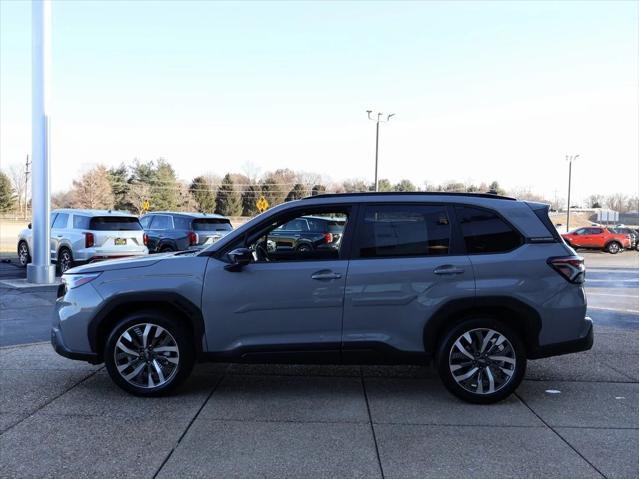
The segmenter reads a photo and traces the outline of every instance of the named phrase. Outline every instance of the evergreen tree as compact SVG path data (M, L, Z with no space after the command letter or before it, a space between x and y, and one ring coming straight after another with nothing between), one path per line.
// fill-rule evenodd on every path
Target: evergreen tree
M326 186L319 184L317 184L313 186L311 192L311 196L316 196L322 194L326 192Z
M276 178L269 177L262 182L262 193L268 202L270 207L275 206L285 201L286 196L286 192L278 182Z
M114 197L114 208L117 210L129 210L132 206L127 198L129 193L130 187L128 169L125 164L121 164L118 168L113 167L108 170L108 178Z
M217 192L215 203L215 212L225 216L239 216L242 212L242 201L240 195L235 189L234 183L229 173L223 179L221 184Z
M256 204L257 200L261 197L262 193L261 189L259 185L254 184L247 187L242 194L241 198L242 206L242 216L253 216L257 214L258 210Z
M413 192L417 190L416 186L409 180L405 179L403 180L402 180L397 184L393 187L393 190L397 192Z
M15 196L12 188L10 179L4 172L0 172L0 211L8 211L14 206L15 202Z
M213 212L215 208L216 197L213 189L213 185L203 176L199 176L194 178L189 188L190 191L197 204L198 210L200 212Z
M307 196L306 187L300 183L296 183L286 197L285 201L299 200Z

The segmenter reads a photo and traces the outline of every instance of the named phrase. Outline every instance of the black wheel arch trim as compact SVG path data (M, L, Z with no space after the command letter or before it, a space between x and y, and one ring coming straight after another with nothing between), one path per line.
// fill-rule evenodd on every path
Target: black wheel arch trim
M424 345L426 356L434 357L438 343L442 335L461 320L480 315L494 315L522 334L522 340L525 346L528 358L534 356L539 347L539 334L541 330L541 318L534 308L515 298L504 296L483 296L479 297L454 299L441 306L425 325L424 332ZM511 312L515 317L512 322L499 317L503 312Z
M103 346L100 342L101 327L108 319L110 314L127 305L138 306L142 309L149 309L166 306L177 311L187 318L193 334L193 342L195 355L198 360L203 356L202 342L204 337L204 320L200 308L187 298L175 292L159 291L121 294L108 300L90 322L88 329L88 338L91 348L96 354L101 355Z

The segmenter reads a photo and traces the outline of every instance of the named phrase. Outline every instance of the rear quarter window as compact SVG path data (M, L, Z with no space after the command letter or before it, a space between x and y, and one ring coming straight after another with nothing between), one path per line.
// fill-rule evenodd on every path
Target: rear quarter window
M203 219L197 219L193 220L192 228L196 231L231 231L232 227L229 219L221 218L205 218Z
M518 247L523 243L523 239L521 235L495 212L478 208L463 206L457 206L455 209L458 222L459 222L465 245L468 254L484 254L508 252Z

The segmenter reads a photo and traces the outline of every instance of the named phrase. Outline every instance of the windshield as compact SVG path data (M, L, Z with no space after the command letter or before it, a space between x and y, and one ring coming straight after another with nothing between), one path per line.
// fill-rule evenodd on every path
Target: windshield
M198 231L231 231L232 227L229 220L224 218L207 218L205 219L195 219L192 224L193 230Z
M137 218L133 217L103 216L105 217L91 217L89 229L100 231L133 231L142 230L142 226Z

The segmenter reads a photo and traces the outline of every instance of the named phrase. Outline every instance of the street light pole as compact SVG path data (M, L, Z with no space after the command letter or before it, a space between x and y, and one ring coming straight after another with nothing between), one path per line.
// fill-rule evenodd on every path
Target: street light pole
M32 232L33 236L31 256L33 262L27 266L27 279L29 283L44 284L52 284L55 280L55 268L51 265L50 250L50 177L49 138L50 130L49 115L50 49L51 23L51 0L32 0L32 156Z
M368 118L369 120L376 121L376 131L375 154L375 165L374 188L376 193L378 190L378 169L379 147L379 128L380 122L388 122L394 115L394 113L387 115L386 120L381 119L384 114L380 112L377 113L377 117L376 119L371 116L373 110L367 110Z
M568 233L570 230L570 210L571 204L570 206L571 188L571 178L572 162L577 160L580 155L575 155L571 156L566 154L566 159L569 163L569 169L568 188L567 221L566 228Z

